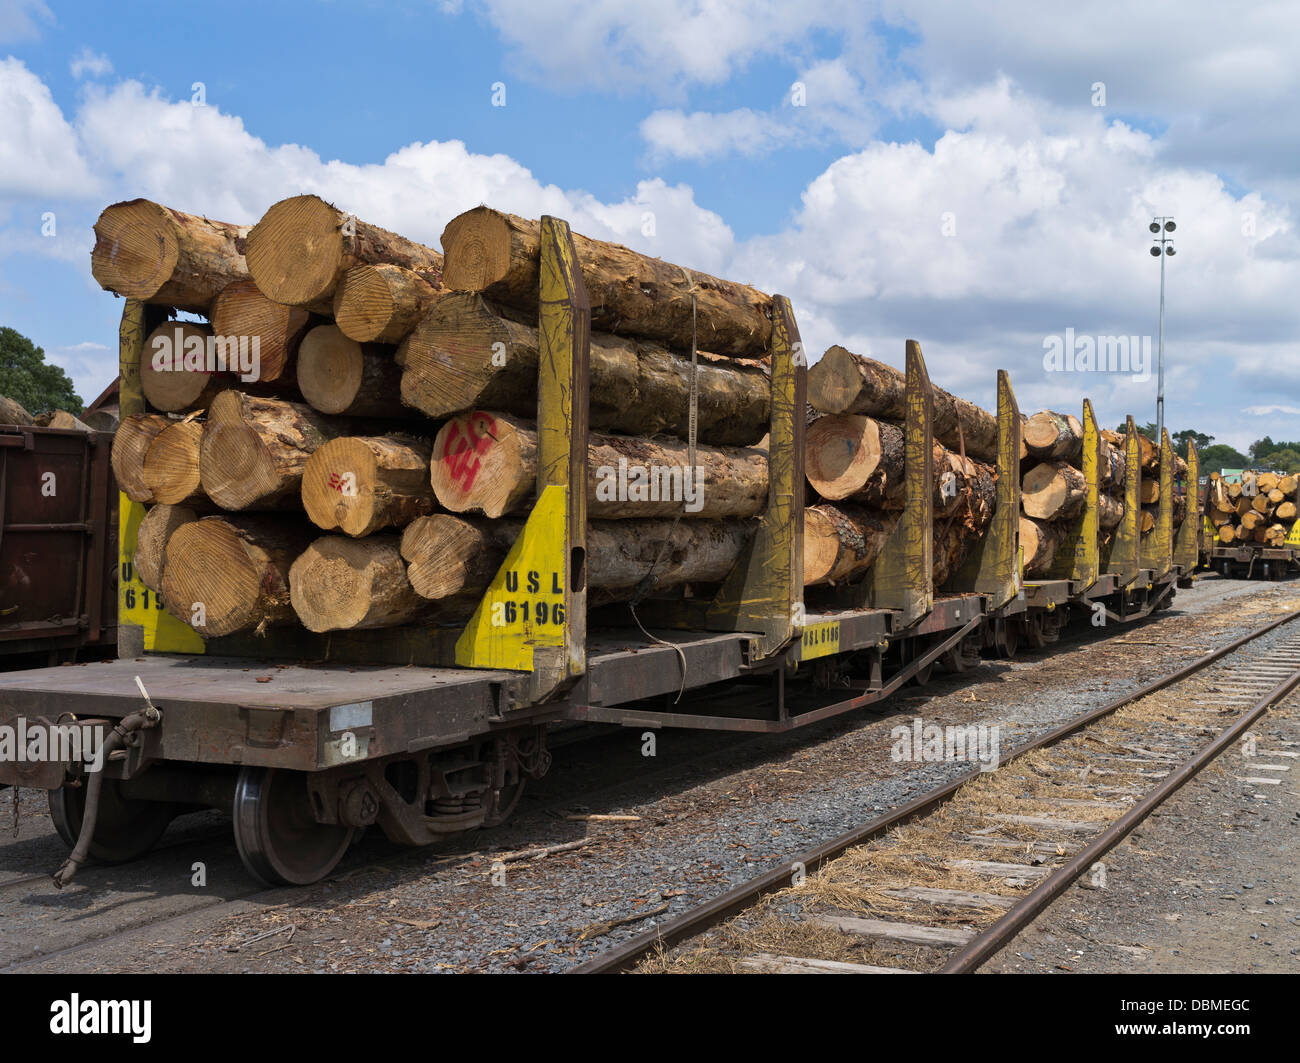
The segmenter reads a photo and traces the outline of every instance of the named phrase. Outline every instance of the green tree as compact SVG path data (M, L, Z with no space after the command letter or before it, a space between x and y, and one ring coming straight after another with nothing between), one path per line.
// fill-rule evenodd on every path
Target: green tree
M79 415L83 409L82 399L76 394L71 380L62 368L46 363L43 349L34 345L31 340L10 327L0 327L0 393L18 402L32 414L61 409Z
M1257 463L1269 469L1275 469L1290 473L1300 472L1300 449L1293 444L1284 446L1270 453L1257 457Z
M1211 472L1222 472L1224 468L1239 469L1248 467L1251 463L1250 459L1244 454L1227 444L1217 444L1205 447L1203 451L1198 447L1199 464L1201 476Z
M1208 448L1215 437L1190 429L1185 429L1172 434L1171 439L1173 444L1180 452L1185 453L1189 443L1194 441L1198 454Z

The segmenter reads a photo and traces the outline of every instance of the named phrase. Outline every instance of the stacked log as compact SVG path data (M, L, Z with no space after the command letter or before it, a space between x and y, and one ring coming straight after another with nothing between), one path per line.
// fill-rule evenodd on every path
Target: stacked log
M1206 490L1205 513L1215 531L1218 543L1224 545L1259 545L1278 548L1284 544L1297 518L1300 480L1296 475L1262 471L1248 470L1229 482L1219 473L1210 473Z
M1025 576L1043 576L1049 572L1057 552L1086 503L1087 483L1083 468L1084 429L1077 417L1044 409L1027 418L1022 426L1023 449L1020 532ZM1103 430L1098 441L1098 526L1101 543L1108 541L1123 518L1126 471L1123 437Z
M446 256L306 195L275 203L251 229L204 221L148 205L109 210L100 222L95 275L113 289L188 312L147 336L140 369L148 412L124 419L114 443L113 467L127 497L150 505L137 536L137 567L171 612L207 639L297 625L316 632L464 622L517 539L537 488L540 224L481 208L448 225ZM574 237L593 309L586 575L596 602L720 583L741 557L768 502L767 433L770 416L771 297L746 286L688 271L605 242ZM162 233L179 247L155 286L119 278L144 269L144 252ZM687 441L691 392L698 401L694 463ZM699 309L692 337L692 294Z

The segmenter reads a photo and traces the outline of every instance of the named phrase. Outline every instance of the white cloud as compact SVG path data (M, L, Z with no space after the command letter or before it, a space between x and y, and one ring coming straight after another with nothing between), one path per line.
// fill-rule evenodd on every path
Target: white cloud
M113 72L113 64L106 55L94 52L88 47L83 47L70 63L70 73L74 78L79 79L86 75L93 77L104 77Z
M0 59L0 201L22 197L82 197L95 194L98 187L79 152L74 132L55 103L47 86L17 58Z
M1265 416L1269 414L1278 413L1294 416L1300 415L1300 407L1276 404L1274 405L1261 405L1245 407L1241 413L1253 416Z
M654 3L630 4L622 0L553 0L547 4L529 0L480 0L476 3L528 72L555 86L592 85L617 91L645 91L669 97L686 84L721 84L754 59L783 54L787 48L803 43L813 31L835 31L862 18L862 7L851 0L809 0L793 5L781 0L660 0Z
M54 16L48 7L40 0L1 0L0 5L0 42L15 42L39 38L41 23L54 22Z

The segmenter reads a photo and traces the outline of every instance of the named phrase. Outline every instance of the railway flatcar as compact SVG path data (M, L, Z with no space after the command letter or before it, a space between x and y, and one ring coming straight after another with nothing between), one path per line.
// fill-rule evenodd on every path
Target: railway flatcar
M884 702L905 684L925 684L935 667L962 672L986 654L1004 656L1053 643L1072 613L1109 625L1133 622L1168 604L1196 566L1198 518L1173 525L1172 444L1162 437L1160 506L1151 532L1141 534L1139 445L1131 417L1125 447L1128 503L1122 524L1104 540L1098 525L1098 427L1090 402L1083 407L1085 502L1043 579L1025 580L1019 540L1021 419L1008 373L998 373L997 503L992 522L960 570L939 587L933 583L933 391L920 345L909 341L906 358L905 487L902 517L864 578L833 587L805 588L803 579L805 387L807 374L792 305L777 296L771 349L768 500L751 543L721 583L635 604L588 605L586 500L589 311L573 240L564 221L542 220L540 327L550 347L538 364L540 456L535 500L516 540L467 623L316 635L300 629L203 639L163 609L131 565L143 506L120 497L117 612L119 659L71 669L40 669L0 676L0 724L55 720L104 739L99 772L75 760L0 766L0 781L47 789L58 830L74 851L56 881L66 883L85 859L125 861L147 852L179 811L203 805L230 810L238 849L250 875L272 885L306 884L329 874L358 833L376 826L397 844L421 846L501 823L514 809L527 782L547 773L547 729L571 722L777 734ZM156 308L129 299L124 308L120 352L122 414L144 412L139 357ZM1196 482L1196 450L1188 447L1189 476Z

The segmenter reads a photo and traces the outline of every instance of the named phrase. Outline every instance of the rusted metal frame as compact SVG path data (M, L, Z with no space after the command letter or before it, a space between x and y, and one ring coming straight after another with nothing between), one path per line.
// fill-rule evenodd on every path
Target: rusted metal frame
M1149 598L1144 607L1139 611L1119 614L1106 607L1104 611L1107 618L1120 623L1128 623L1145 618L1151 614L1165 597L1171 596L1176 584L1171 580L1160 582L1160 589L1153 597Z
M1081 471L1085 479L1085 500L1081 511L1069 521L1063 531L1061 542L1046 574L1047 579L1067 579L1073 582L1072 592L1077 593L1084 591L1096 581L1100 572L1099 551L1099 462L1101 438L1091 401L1084 399L1082 415L1083 442L1081 454Z
M981 767L968 771L928 794L920 795L900 808L819 845L754 880L735 887L725 893L568 971L572 974L616 973L628 969L654 948L667 949L702 932L751 906L760 897L788 886L791 880L790 865L799 864L809 874L849 849L875 839L894 827L925 815L951 798L962 786L988 774ZM1300 616L1300 609L1273 621L1175 671L999 756L998 768L1030 752L1052 744L1131 703L1178 682L1259 637Z
M1020 467L1021 425L1020 414L1007 371L999 370L997 374L998 459L997 466L996 506L989 529L972 546L970 555L949 585L952 589L974 591L987 596L989 611L999 609L1017 596L1023 584L1023 568L1019 540L1019 525L1021 484Z
M111 538L110 473L110 457L111 435L107 433L95 433L90 440L92 463L89 522L91 535L89 576L86 590L88 634L91 641L99 641L104 625L104 599L108 583L107 579L108 549Z
M892 609L900 612L902 626L908 627L930 611L933 605L933 392L919 342L906 340L906 417L904 426L905 482L905 507L901 517L861 584L851 587L852 606Z
M1126 586L1134 580L1141 565L1141 507L1140 498L1141 470L1140 451L1134 419L1131 415L1126 418L1124 508L1124 515L1112 534L1111 542L1104 552L1103 566L1107 572L1117 574L1119 587Z
M1112 849L1157 808L1231 745L1272 705L1300 685L1299 670L1263 697L1245 714L1193 757L1167 776L1136 805L1106 827L1098 837L1037 885L1001 918L950 958L939 973L968 973L975 970L1000 950L1102 856Z
M1187 475L1183 493L1187 503L1187 512L1182 523L1174 535L1173 554L1173 563L1182 569L1184 575L1192 574L1196 568L1199 557L1199 535L1203 519L1204 500L1199 489L1199 458L1194 441L1189 439L1187 450Z

